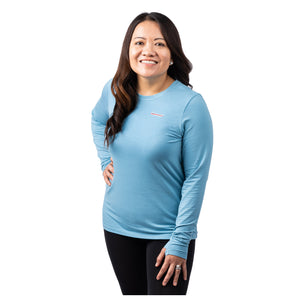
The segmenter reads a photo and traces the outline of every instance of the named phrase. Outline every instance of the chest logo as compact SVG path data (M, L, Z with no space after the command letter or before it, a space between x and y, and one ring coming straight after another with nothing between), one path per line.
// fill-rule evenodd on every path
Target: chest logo
M152 112L151 111L151 115L153 115L159 117L163 117L164 115L163 114L159 114Z

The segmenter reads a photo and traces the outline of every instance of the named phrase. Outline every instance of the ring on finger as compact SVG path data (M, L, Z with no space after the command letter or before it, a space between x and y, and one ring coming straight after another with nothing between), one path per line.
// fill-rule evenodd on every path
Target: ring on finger
M181 268L181 265L176 265L175 270L179 270L180 272Z

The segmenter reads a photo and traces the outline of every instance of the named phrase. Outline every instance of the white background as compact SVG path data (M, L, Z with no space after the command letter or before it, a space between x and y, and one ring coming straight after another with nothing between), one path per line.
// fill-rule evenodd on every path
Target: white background
M132 19L141 12L159 11L171 18L180 32L185 53L195 66L190 76L194 89L202 94L210 110L214 126L214 150L209 179L198 225L198 234L194 264L187 297L198 297L203 300L218 299L300 299L299 188L300 149L299 140L300 60L299 31L300 25L297 1L237 0L173 1L34 1L2 1L0 7L1 52L0 59L1 104L0 109L1 150L0 265L0 299L100 299L122 297L106 251L102 228L102 204L105 186L90 129L91 110L99 99L103 86L115 73L125 32Z

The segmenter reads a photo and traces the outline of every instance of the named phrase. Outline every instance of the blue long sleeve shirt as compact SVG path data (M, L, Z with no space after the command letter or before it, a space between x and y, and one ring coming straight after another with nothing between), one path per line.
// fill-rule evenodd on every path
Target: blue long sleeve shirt
M106 184L103 208L103 226L105 230L126 236L149 239L167 239L165 255L172 254L186 259L190 240L197 238L197 224L201 208L210 166L213 144L213 130L211 118L206 104L202 96L177 80L172 83L166 90L151 96L137 95L137 106L131 114L125 118L122 128L109 148L104 143L104 132L108 118L113 114L115 99L110 88L112 80L109 80L103 89L102 94L92 111L92 132L102 170L113 160L114 171L110 186Z

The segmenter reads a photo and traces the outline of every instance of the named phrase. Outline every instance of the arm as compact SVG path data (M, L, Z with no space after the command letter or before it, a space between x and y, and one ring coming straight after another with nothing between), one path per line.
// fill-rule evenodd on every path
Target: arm
M93 109L91 115L92 115L91 120L91 125L93 140L97 150L97 154L99 158L101 163L101 168L103 172L106 167L111 161L111 154L106 144L104 146L104 138L105 138L104 134L107 121L109 117L108 108L108 92L110 89L110 80L103 89L102 94L100 98Z
M184 170L185 176L181 192L181 199L176 220L176 226L170 239L161 251L157 258L155 266L159 266L164 258L164 262L156 278L158 280L167 272L162 284L166 285L175 271L173 286L177 285L180 270L175 270L176 265L182 265L183 279L187 281L187 271L186 262L189 243L191 239L197 237L197 224L203 199L206 183L208 176L211 159L213 144L213 129L210 114L202 97L199 93L191 99L186 106L182 116L181 128L183 137L182 148L182 165Z
M213 130L211 118L205 102L199 93L191 99L186 106L182 118L182 126L183 140L182 149L183 167L185 175L185 179L182 187L181 196L181 200L179 206L175 229L169 241L165 246L166 250L166 255L170 254L187 259L188 246L191 239L196 237L197 233L197 224L202 204L203 199L210 166L213 144Z

